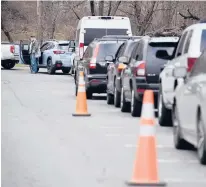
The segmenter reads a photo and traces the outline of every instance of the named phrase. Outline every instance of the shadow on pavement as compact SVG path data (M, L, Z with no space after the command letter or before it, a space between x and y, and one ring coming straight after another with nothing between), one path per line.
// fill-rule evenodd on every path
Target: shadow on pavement
M70 74L66 74L61 72L57 72L54 74L51 75L65 75L72 76ZM50 75L46 72L38 72L38 74L45 74Z
M16 68L12 69L7 69L1 68L1 70L7 71L11 71L20 70L22 69L14 69Z
M92 100L106 100L106 96L96 96L96 95L92 97Z

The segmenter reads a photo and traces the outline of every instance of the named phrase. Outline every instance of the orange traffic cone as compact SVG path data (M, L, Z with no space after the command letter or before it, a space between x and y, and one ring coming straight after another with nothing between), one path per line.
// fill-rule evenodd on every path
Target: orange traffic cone
M87 101L86 96L85 83L84 78L83 71L80 71L79 78L78 92L77 95L76 110L77 111L73 114L71 115L76 116L90 116L92 115L88 113L87 108Z
M144 94L143 103L140 122L140 132L137 151L133 174L132 178L130 182L127 182L128 185L133 186L166 186L166 183L162 182L159 181L157 163L156 146L155 129L154 106L154 95L152 90L146 90Z

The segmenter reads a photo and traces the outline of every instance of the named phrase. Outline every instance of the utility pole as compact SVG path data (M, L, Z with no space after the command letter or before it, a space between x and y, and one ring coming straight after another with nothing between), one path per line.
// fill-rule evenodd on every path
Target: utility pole
M41 45L43 37L42 28L42 4L41 0L37 0L37 38L40 43L40 45Z

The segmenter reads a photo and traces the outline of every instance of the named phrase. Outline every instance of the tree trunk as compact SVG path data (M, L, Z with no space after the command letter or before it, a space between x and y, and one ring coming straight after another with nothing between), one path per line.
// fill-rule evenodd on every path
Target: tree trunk
M104 10L104 1L100 0L102 1L99 1L99 16L103 16Z
M92 16L95 16L95 8L94 1L90 1L90 5L91 13Z
M1 30L3 31L9 42L13 42L13 39L8 31L6 30L2 20L1 21Z
M115 6L112 13L110 14L113 16L115 16L118 9L121 3L121 1L118 1L115 5Z
M108 14L106 15L110 16L112 7L112 1L109 1L109 3Z

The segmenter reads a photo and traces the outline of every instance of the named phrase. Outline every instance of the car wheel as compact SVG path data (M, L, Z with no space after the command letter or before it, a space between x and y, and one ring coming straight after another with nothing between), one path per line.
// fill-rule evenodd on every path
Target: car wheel
M48 74L54 74L55 72L55 67L53 67L52 62L52 60L50 59L48 59L47 64L47 70Z
M160 126L172 126L172 123L171 110L167 109L164 104L163 98L162 89L160 88L158 96L158 119Z
M197 129L198 145L197 147L198 157L201 164L206 165L206 136L205 132L204 125L201 114L201 112L198 118Z
M114 106L118 108L120 107L121 97L121 92L118 92L116 88L116 86L114 86Z
M1 66L5 69L11 69L15 66L16 62L8 60L9 61L3 61L1 64Z
M123 86L121 89L121 94L120 95L121 99L120 106L121 108L121 112L130 112L130 103L128 102L126 102L124 92Z
M110 105L114 104L114 99L113 95L107 92L107 104Z
M68 74L70 72L71 68L62 68L62 72L65 74Z
M87 89L86 94L87 99L92 99L92 95L93 95L92 91L89 89Z
M179 121L177 109L176 103L173 107L172 112L173 129L173 133L174 145L176 149L185 150L189 149L193 146L183 139L181 128Z
M134 117L140 117L141 114L142 102L137 100L135 97L134 91L132 88L132 94L131 109L131 115Z

